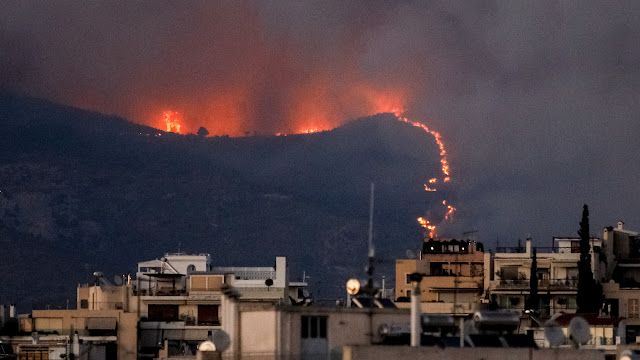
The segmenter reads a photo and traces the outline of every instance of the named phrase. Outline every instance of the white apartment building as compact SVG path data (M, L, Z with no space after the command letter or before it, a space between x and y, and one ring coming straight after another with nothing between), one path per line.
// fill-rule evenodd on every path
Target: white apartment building
M536 254L537 262L538 293L539 303L538 308L542 316L550 316L559 312L572 313L576 311L576 299L578 280L579 238L555 237L552 248L543 249ZM507 248L501 248L490 258L486 259L485 269L490 269L489 276L485 278L485 286L486 298L496 303L502 308L524 311L530 288L531 268L533 254L531 240L527 239L525 247ZM600 276L599 265L600 259L599 255L602 244L599 238L591 238L591 244L592 270L596 279Z

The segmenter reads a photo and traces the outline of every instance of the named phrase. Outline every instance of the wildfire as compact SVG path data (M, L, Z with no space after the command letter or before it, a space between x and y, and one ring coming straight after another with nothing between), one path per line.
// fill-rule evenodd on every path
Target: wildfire
M445 219L447 220L451 220L452 218L453 213L457 210L456 208L450 205L446 205L447 207L447 211L445 215Z
M430 224L429 220L424 219L423 217L420 217L416 219L421 225L422 227L427 229L428 230L429 230L430 236L432 239L435 235L436 225L434 225Z
M167 129L166 131L169 132L180 133L181 124L180 115L178 112L167 110L168 111L164 111L164 121L166 125Z
M443 178L443 182L450 182L450 169L446 151L440 133L430 129L425 125L421 123L411 121L402 115L402 110L395 108L392 111L398 120L412 125L412 126L420 128L434 137L440 151L440 156L441 170L444 176ZM429 230L429 235L432 239L436 234L436 225L431 224L430 221L420 216L417 220L423 228ZM446 199L441 202L446 208L446 212L444 216L444 220L451 220L456 208L447 204ZM426 184L424 184L425 191L430 192L434 192L438 190ZM437 182L437 178L432 178L428 180L428 184L434 184Z
M300 131L299 133L306 134L316 133L321 131L323 131L317 128L308 128Z

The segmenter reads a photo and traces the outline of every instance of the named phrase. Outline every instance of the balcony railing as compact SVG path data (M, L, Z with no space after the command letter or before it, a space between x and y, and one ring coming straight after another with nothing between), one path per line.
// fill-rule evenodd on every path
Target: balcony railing
M148 290L150 289L142 289L138 290L134 289L132 294L135 296L141 295L142 296L188 296L188 293L186 289L157 289L159 290L154 289Z
M565 252L576 252L576 248L564 246L562 247L557 246L555 247L539 247L535 246L537 253L554 253ZM522 246L517 246L515 247L496 247L496 253L526 253L526 247Z
M578 279L538 279L538 289L559 290L572 290L577 289L578 283ZM517 288L530 287L530 279L500 279L498 286L500 288Z

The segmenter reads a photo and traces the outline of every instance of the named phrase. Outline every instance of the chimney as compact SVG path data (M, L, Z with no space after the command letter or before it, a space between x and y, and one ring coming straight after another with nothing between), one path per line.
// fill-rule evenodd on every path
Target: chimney
M9 318L16 318L16 305L14 304L10 304L9 313Z
M233 285L235 279L235 275L231 273L226 273L228 274L224 274L224 283L230 286L234 286Z
M531 238L529 237L527 237L526 242L526 254L529 255L531 254Z
M624 222L620 221L619 220L617 227L618 230L623 230L623 228Z

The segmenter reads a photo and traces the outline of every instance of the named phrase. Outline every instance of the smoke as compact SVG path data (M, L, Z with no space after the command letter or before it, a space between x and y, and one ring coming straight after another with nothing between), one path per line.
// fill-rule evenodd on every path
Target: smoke
M183 130L193 132L203 125L213 134L297 132L307 128L330 129L350 119L403 106L412 120L422 122L441 133L450 151L452 176L460 181L459 217L463 231L478 227L489 238L496 232L525 233L540 228L539 223L548 223L551 230L572 233L576 217L583 202L589 202L596 220L601 209L603 225L632 216L640 226L640 215L634 206L640 198L627 190L639 186L640 158L636 149L640 112L640 44L633 35L640 32L640 8L635 2L567 1L510 2L472 1L195 1L5 0L0 18L0 87L124 117L163 129L163 110L179 111L184 117Z
M121 115L152 126L161 127L163 111L169 109L184 114L187 131L194 131L200 126L206 126L212 134L240 135L247 132L273 133L277 131L292 132L309 127L328 129L336 126L341 121L370 113L390 87L375 88L359 66L370 33L383 24L392 5L367 1L340 3L320 2L276 4L258 2L150 1L89 2L66 1L53 2L35 0L10 2L8 11L0 16L3 25L0 39L22 36L20 49L1 40L2 62L13 64L10 68L29 66L30 72L11 70L1 78L4 87L82 107Z

